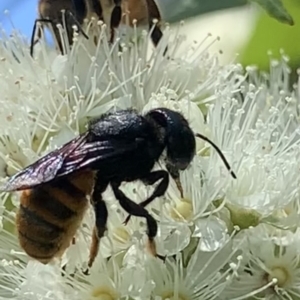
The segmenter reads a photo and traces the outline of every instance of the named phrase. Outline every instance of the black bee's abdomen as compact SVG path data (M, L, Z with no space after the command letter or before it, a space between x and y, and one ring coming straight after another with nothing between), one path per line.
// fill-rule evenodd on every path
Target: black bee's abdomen
M72 183L67 179L61 179L51 183L43 184L31 190L27 190L22 192L20 208L17 215L16 222L19 236L19 240L22 247L28 255L44 263L48 263L53 258L61 255L70 244L82 219L84 213L87 206L86 193Z

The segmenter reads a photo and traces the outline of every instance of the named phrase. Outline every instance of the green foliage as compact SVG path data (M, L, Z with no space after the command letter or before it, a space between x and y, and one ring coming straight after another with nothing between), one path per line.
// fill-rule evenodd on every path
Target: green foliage
M286 23L290 25L294 25L294 23L293 19L286 9L285 8L281 0L249 0L249 1L258 3L259 5L265 9L268 14L276 19L281 22Z
M281 22L291 25L294 23L293 19L284 6L281 0L156 0L161 8L164 15L165 20L169 22L175 22L179 21L202 14L218 10L244 5L248 2L255 2L261 6L271 16Z
M244 5L247 3L247 0L156 0L163 13L165 20L170 23L184 20L188 18L213 11L234 7Z
M249 65L253 64L257 65L260 69L268 71L269 67L269 62L268 51L272 51L272 57L279 58L281 57L280 50L283 49L285 53L290 57L290 61L289 65L295 69L299 67L300 59L300 45L299 41L300 31L300 0L285 0L284 4L287 9L292 12L295 22L295 26L287 26L279 22L275 19L271 18L267 14L263 12L257 21L256 26L248 43L245 48L239 50L240 56L240 60L243 65Z

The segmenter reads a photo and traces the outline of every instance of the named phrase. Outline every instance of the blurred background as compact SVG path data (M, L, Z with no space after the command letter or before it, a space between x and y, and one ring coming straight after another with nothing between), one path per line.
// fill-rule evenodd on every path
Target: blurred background
M221 41L214 43L210 50L220 51L223 53L220 57L221 62L238 61L245 65L254 64L264 70L268 70L270 54L274 57L280 57L282 49L290 58L290 65L296 70L300 64L300 0L283 0L284 5L294 19L295 25L291 26L281 23L267 15L261 8L256 5L250 5L247 0L155 0L160 8L164 20L173 24L184 19L186 24L184 31L188 34L188 39L201 41L210 33L214 36L219 36ZM14 27L29 37L32 29L33 23L37 13L37 0L0 0L0 22L8 34ZM3 12L9 10L9 14Z
M155 0L159 6L165 17L168 22L173 22L197 15L198 15L212 11L246 4L246 0ZM0 19L5 29L11 30L12 26L10 20L2 13L6 10L8 10L13 20L14 25L18 28L22 29L23 33L30 34L30 33L37 10L36 8L38 0L1 0L0 7L1 16Z

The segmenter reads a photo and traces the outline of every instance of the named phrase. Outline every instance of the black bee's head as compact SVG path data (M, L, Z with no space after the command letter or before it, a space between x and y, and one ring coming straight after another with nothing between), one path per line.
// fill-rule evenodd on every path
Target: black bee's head
M158 108L150 111L147 115L157 124L164 129L164 145L167 151L167 162L166 167L172 177L178 182L180 170L185 170L190 164L196 152L196 143L195 138L197 137L209 143L217 152L233 178L237 178L235 173L231 169L230 165L221 151L216 144L207 137L199 133L194 134L187 121L183 116L183 115L175 111L165 108Z
M195 136L189 125L187 121L183 116L183 115L175 111L165 108L158 108L151 111L147 114L149 116L157 123L165 129L165 136L164 141L167 152L167 168L170 173L173 177L178 177L178 170L184 170L188 167L192 160L195 154L195 150L196 146Z

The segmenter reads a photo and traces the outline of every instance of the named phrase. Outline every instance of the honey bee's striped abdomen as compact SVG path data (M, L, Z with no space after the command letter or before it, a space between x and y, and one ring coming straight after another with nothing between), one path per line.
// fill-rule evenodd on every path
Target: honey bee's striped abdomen
M142 25L147 26L149 22L148 10L147 3L145 0L141 0L137 1L122 1L122 10L125 16L123 16L123 23L127 24L126 23L126 15L128 15L129 21L129 25L132 26L134 20L136 20L137 24L137 26L141 26Z
M46 264L55 257L61 256L66 249L71 243L74 236L81 222L88 204L86 196L91 193L93 182L93 177L91 172L84 172L85 176L78 175L60 179L47 184L43 184L33 189L24 191L21 196L21 202L16 221L21 246L28 255Z

